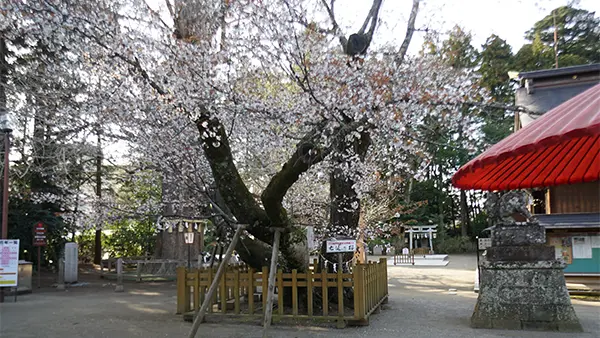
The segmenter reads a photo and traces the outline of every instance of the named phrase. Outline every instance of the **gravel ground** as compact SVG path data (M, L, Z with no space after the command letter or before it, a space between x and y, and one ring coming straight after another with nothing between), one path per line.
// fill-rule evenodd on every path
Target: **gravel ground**
M478 295L472 292L475 263L475 256L450 256L450 264L445 267L389 267L389 279L390 301L380 313L372 315L370 326L348 328L341 330L316 327L290 327L274 326L270 332L272 337L417 337L461 337L526 337L535 338L572 337L600 337L600 302L572 300L585 332L577 334L526 331L508 331L473 329L469 327L469 320ZM191 324L182 321L181 317L174 314L176 300L174 283L125 284L125 293L113 293L113 285L101 280L88 278L91 282L85 286L71 288L67 291L57 291L49 287L38 290L33 294L20 296L17 303L0 303L0 337L22 338L29 337L46 337L50 338L69 337L186 337ZM232 324L202 324L199 337L262 337L260 326ZM457 289L456 295L448 293L449 288Z

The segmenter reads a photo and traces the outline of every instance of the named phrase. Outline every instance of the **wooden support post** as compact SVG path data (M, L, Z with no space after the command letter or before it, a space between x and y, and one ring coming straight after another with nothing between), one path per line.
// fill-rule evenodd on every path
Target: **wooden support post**
M245 226L240 224L237 228L233 238L226 252L224 259L221 260L219 267L209 289L209 290L203 303L200 310L194 319L193 323L192 328L187 338L195 338L198 331L199 326L204 319L205 314L212 299L219 285L219 281L226 269L227 264L238 241Z
M275 228L274 238L272 250L272 254L269 274L268 289L267 299L266 306L264 314L263 331L263 338L267 337L268 329L271 323L272 317L272 311L274 294L275 282L275 278L277 267L277 260L279 248L279 244L282 230L284 230L280 228ZM263 282L265 277L263 274ZM282 290L278 291L282 293Z
M328 313L328 287L327 270L325 267L321 272L322 297L322 315L327 317Z
M344 299L343 290L343 283L341 261L342 263L342 254L340 253L338 258L339 264L337 271L337 278L338 300L338 315L337 328L345 328L344 313L344 306L343 297Z

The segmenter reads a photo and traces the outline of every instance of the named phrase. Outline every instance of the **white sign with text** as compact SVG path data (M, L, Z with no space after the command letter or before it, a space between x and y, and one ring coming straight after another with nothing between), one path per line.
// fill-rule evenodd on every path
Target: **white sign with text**
M18 277L19 245L19 240L10 239L12 240L0 240L0 287L13 287L17 286L18 281Z
M356 249L356 240L348 239L344 239L346 240L327 240L326 248L326 252L329 253L333 253L354 252Z

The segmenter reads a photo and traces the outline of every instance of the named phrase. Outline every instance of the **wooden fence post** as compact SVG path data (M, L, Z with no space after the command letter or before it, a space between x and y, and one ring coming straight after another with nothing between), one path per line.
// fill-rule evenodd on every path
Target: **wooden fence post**
M297 273L297 269L293 269L292 272L292 312L294 316L298 315L298 288Z
M311 317L313 316L313 284L313 271L309 268L306 273L307 277L307 298L308 312L308 316Z
M240 268L239 266L234 269L234 288L233 292L234 302L234 313L239 315L240 311Z
M189 298L188 296L189 292L186 288L186 274L187 272L185 267L177 267L177 314L183 314L188 311L189 305Z
M278 299L278 314L283 316L284 312L284 306L283 301L284 303L283 292L284 288L283 287L283 273L281 269L278 269L277 276Z
M364 297L365 297L364 282L364 264L357 264L353 270L354 288L354 316L355 320L365 320Z
M274 239L272 249L272 253L271 260L268 283L268 291L265 310L264 314L263 331L263 338L267 337L267 332L272 320L272 311L274 294L275 284L275 278L277 267L277 262L279 246L280 239L281 233L284 230L280 228L275 228ZM264 291L265 274L263 268L263 298L264 296Z
M248 300L249 314L252 315L254 314L254 298L255 294L254 289L254 270L253 268L249 268L248 273Z
M211 300L216 291L219 284L218 282L225 271L230 258L235 247L245 226L240 224L237 228L233 238L227 250L224 258L222 258L221 262L217 271L215 278L212 282L206 297L199 312L195 318L188 338L195 338L198 330L199 326L204 319L205 314Z
M193 296L194 296L193 303L193 310L194 310L196 314L200 307L201 302L200 297L200 270L196 269L194 273L194 277Z

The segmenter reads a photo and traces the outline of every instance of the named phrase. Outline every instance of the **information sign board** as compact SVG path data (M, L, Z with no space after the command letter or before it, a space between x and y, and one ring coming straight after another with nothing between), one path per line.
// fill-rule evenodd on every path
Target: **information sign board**
M16 287L18 282L18 272L19 250L19 240L11 239L7 240L0 240L0 287Z
M46 232L46 228L45 226L42 222L38 222L34 227L33 246L45 246L47 245Z
M326 252L329 253L333 253L354 252L356 249L356 240L349 239L346 239L342 240L327 240L326 248Z

